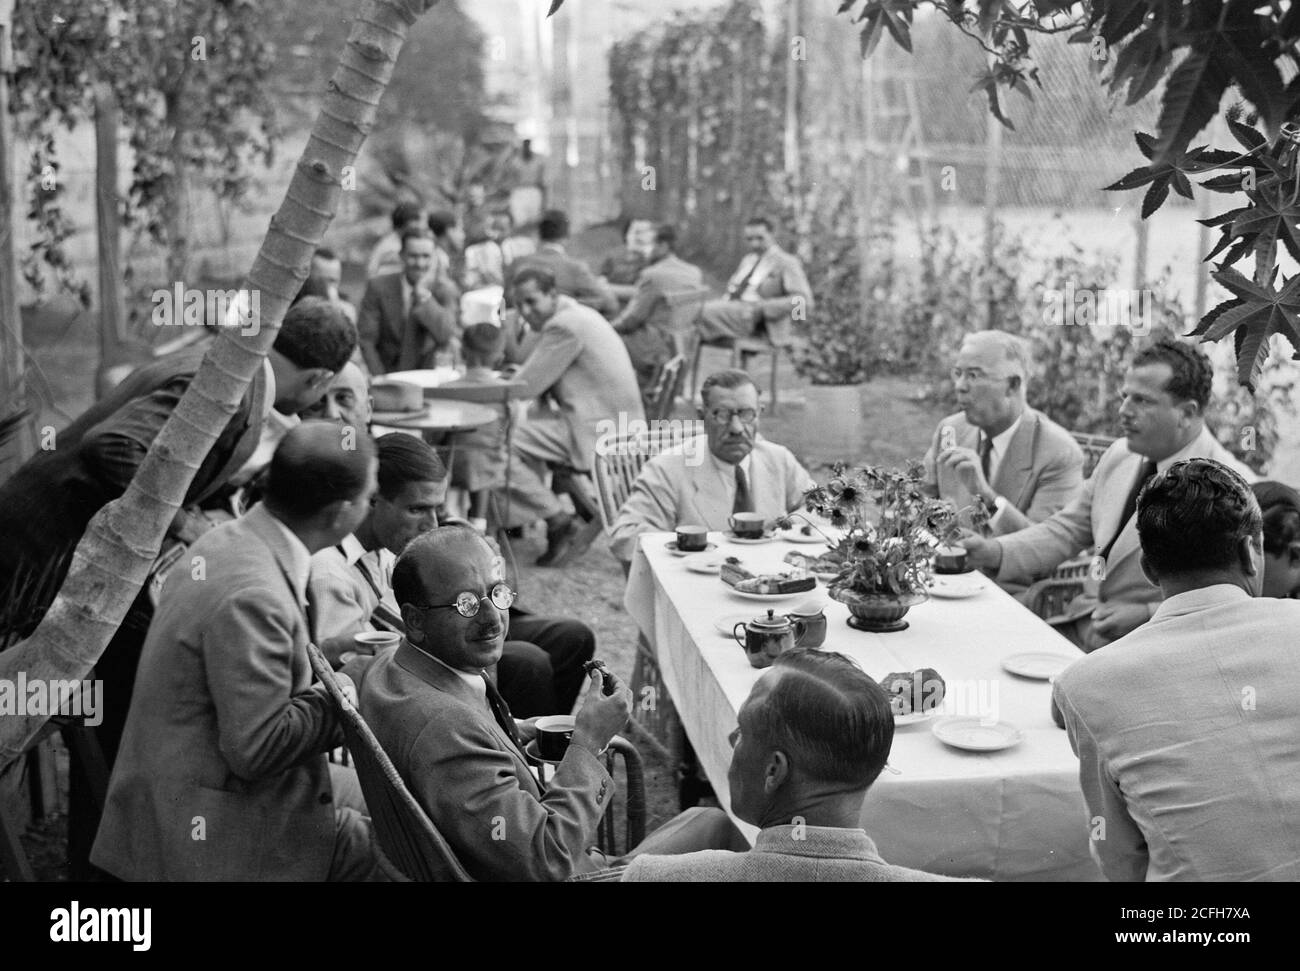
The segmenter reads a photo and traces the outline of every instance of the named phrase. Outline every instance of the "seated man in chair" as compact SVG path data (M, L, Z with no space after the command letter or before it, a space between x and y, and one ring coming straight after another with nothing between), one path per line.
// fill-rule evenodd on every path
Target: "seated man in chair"
M813 297L810 285L800 260L777 245L771 221L762 216L751 219L745 226L745 240L748 250L730 281L724 299L706 302L697 325L703 342L754 336L758 332L765 332L769 340L778 347L791 344L792 322L805 321L813 308Z

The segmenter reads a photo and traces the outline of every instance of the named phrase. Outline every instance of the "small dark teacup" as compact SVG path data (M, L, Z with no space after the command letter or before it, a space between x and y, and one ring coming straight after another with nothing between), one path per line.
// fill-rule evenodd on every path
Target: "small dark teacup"
M958 574L971 571L967 564L967 552L964 548L957 546L940 546L936 549L934 561L936 574Z
M734 513L728 521L736 537L754 539L761 538L765 531L765 521L762 515L755 513Z
M707 547L708 543L706 527L698 525L680 525L676 531L676 541L678 550L682 552L697 552L704 551Z
M562 760L573 735L575 724L575 717L571 715L557 715L538 718L536 722L538 752L541 758L552 761Z

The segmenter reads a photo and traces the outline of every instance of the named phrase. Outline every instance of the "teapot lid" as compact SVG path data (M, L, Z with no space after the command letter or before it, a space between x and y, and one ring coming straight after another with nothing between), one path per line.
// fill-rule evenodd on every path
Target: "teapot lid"
M774 609L769 608L766 613L765 617L761 616L756 618L751 622L753 626L768 628L779 628L791 626L789 620L784 616L776 617Z

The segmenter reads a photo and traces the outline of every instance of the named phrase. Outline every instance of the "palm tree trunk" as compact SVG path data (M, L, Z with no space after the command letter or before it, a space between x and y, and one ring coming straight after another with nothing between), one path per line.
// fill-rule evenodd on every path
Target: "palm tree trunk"
M308 271L311 255L324 235L337 208L345 166L353 165L371 125L409 27L438 0L366 0L331 80L312 134L244 286L259 292L261 318L256 327L223 330L123 496L95 515L75 552L66 581L39 627L28 639L0 654L0 679L13 679L22 671L30 681L80 680L92 669L140 589L193 475L236 409L246 387L270 349L286 309ZM0 718L0 769L17 757L47 719L44 713Z

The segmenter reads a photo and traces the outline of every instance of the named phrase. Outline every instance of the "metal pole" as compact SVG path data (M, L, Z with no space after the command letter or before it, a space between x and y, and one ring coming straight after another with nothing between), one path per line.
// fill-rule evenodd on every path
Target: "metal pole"
M986 114L987 130L984 196L983 256L986 271L991 273L994 263L995 237L999 190L1002 149L1002 124L990 113ZM987 295L985 314L985 327L990 330L995 326L993 300L991 290Z

